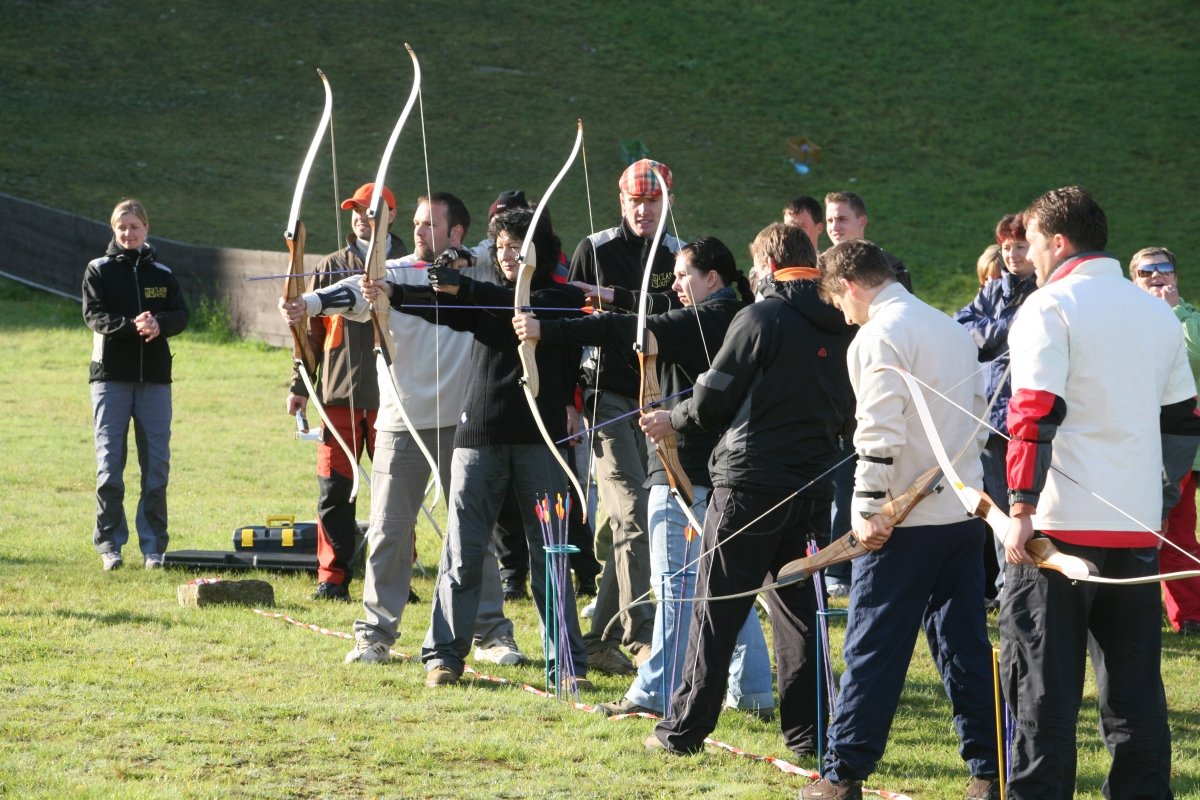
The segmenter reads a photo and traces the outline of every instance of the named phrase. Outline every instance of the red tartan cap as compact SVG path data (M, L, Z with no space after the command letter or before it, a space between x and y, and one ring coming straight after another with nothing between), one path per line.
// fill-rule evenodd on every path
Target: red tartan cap
M629 196L639 196L652 197L662 195L662 190L651 168L656 168L665 182L668 189L673 188L673 180L671 170L666 164L649 159L641 159L628 167L622 175L619 181L619 188L622 193Z
M342 202L341 207L344 211L352 208L356 205L360 205L369 209L374 189L374 182L369 182L359 187L351 197ZM395 197L391 190L384 186L382 190L383 199L390 210L396 209L396 202Z

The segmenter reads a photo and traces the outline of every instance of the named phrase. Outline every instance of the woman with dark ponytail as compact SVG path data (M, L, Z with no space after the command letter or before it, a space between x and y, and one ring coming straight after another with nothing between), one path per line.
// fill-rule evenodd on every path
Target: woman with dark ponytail
M735 315L753 299L750 286L728 247L715 237L705 236L681 248L676 255L673 289L684 306L646 317L646 327L655 337L658 348L657 369L664 401L658 409L644 411L641 428L670 427L670 409L687 397L700 375L708 370ZM609 715L643 712L663 715L683 673L691 607L688 601L695 592L695 565L687 566L700 552L699 536L690 542L687 518L672 497L667 474L654 448L650 448L648 462L651 587L659 595L650 657L642 663L632 685L621 700L596 706ZM519 337L566 346L598 346L629 354L637 334L637 315L606 313L580 319L539 320L524 314L513 320ZM758 617L751 611L741 629L730 665L726 704L769 718L774 708L770 662ZM679 461L693 488L691 512L702 525L711 487L708 460L724 429L675 435Z

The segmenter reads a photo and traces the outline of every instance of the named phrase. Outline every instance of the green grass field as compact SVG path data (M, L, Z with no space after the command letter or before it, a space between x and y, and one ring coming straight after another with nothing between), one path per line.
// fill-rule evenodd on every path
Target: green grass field
M400 140L387 179L400 198L415 198L429 182L463 197L480 218L498 191L517 187L539 196L566 157L579 116L586 125L587 183L580 163L553 198L553 219L568 247L591 230L615 224L621 139L639 138L675 171L679 235L717 234L738 254L792 196L852 188L869 202L872 237L909 263L920 295L949 311L974 294L974 262L998 218L1051 187L1077 182L1091 188L1110 216L1110 249L1123 260L1145 244L1166 244L1181 257L1183 297L1194 300L1186 268L1200 248L1200 232L1189 217L1200 158L1197 50L1200 6L1179 0L962 3L847 2L527 3L470 0L449 4L230 3L1 0L0 191L103 221L122 195L146 201L155 235L197 244L279 250L295 178L321 109L320 66L333 82L340 195L370 178L412 82L402 42L411 42L422 62L424 134L415 115ZM451 691L428 692L415 663L357 670L341 665L347 642L236 609L185 610L174 601L180 573L102 572L90 544L94 467L86 377L90 338L76 306L0 281L6 374L0 389L0 701L0 797L762 798L794 796L803 779L722 752L669 761L640 752L648 721L611 722L506 686L474 681ZM190 331L177 340L171 515L175 548L227 549L232 528L278 512L311 518L316 494L311 445L295 441L283 407L290 364L283 352ZM956 754L948 707L924 646L919 643L888 751L870 785L936 800L961 797L966 775ZM1194 677L1200 643L1168 635L1163 656L1174 743L1175 797L1200 797L1200 690ZM312 603L310 578L264 576L275 585L279 611L320 626L348 631L358 608ZM334 189L328 152L316 165L304 203L311 253L335 247ZM1089 683L1080 724L1079 796L1097 796L1106 766ZM754 753L786 758L777 727L726 713L716 736ZM824 148L811 174L799 177L786 159L786 139L804 135ZM409 609L397 649L416 654L429 614L426 603ZM514 606L522 648L541 655L531 605ZM591 701L615 700L626 680L599 677ZM437 541L423 525L418 546L427 567L437 563ZM495 668L505 678L537 683L539 668Z
M644 720L609 721L511 687L475 680L450 690L427 691L419 664L399 662L380 668L342 666L348 642L238 609L183 609L174 592L191 574L140 570L133 542L125 570L104 574L90 543L94 468L86 374L89 338L76 305L0 281L1 326L12 365L0 394L7 423L0 432L0 653L0 796L51 798L249 797L542 798L752 798L793 796L804 779L717 750L679 760L646 755L640 747L652 724ZM228 550L233 529L279 512L311 519L315 504L312 444L295 441L283 405L290 365L284 352L190 332L176 339L171 500L172 548ZM919 642L887 754L871 785L923 798L960 798L966 775L958 758L949 709L924 644ZM1176 797L1200 797L1200 689L1193 678L1200 641L1166 635L1164 672L1171 709ZM348 632L360 606L312 602L312 578L258 575L274 584L279 612L315 625ZM725 712L715 737L756 754L788 759L777 728L737 712ZM1080 729L1079 794L1096 795L1108 761L1096 734L1094 687L1088 686ZM540 659L540 639L531 603L510 605L523 650ZM396 649L416 654L428 619L428 604L409 607ZM594 675L598 688L583 699L595 703L618 698L628 680ZM436 565L438 540L422 522L418 543L423 564ZM508 679L540 685L541 669L534 666L493 669ZM433 580L417 579L417 591L427 600ZM131 458L126 484L136 487L138 471Z

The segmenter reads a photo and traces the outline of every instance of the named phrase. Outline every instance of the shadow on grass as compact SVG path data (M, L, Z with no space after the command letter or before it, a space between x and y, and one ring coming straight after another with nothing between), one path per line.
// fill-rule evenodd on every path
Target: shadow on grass
M157 627L168 628L173 627L174 623L169 619L162 616L139 614L127 611L103 613L57 609L50 612L52 615L66 619L86 622L95 625L113 626L130 624L153 625ZM29 616L42 616L31 612Z

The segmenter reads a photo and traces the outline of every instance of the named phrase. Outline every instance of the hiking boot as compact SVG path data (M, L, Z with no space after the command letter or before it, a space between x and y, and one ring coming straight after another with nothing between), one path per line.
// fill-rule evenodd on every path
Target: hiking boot
M486 643L479 644L474 650L474 656L475 660L506 666L523 664L528 662L528 658L520 651L513 637L509 636L501 636Z
M529 596L526 591L524 581L520 581L513 579L502 581L503 601L510 602L528 600Z
M100 554L104 571L113 571L119 569L123 566L123 560L119 552L105 552Z
M149 570L152 569L162 569L164 564L164 559L162 554L147 554L144 559L144 568Z
M348 588L346 586L330 582L320 582L315 592L311 598L315 600L326 600L342 602L350 602L351 599Z
M637 672L632 663L617 647L607 647L588 655L587 664L589 670L595 670L604 674L615 675L628 675Z
M772 722L775 717L775 711L773 706L769 706L741 707L727 700L724 707L740 711L753 716L763 722Z
M968 783L966 795L967 800L1000 800L1000 788L998 779L995 777L981 777L973 776Z
M821 778L802 789L799 795L799 800L862 800L862 781L850 781L834 782L825 778Z
M456 684L459 680L459 674L447 666L436 666L428 671L425 680L425 686L431 688Z
M609 717L621 715L645 713L658 716L658 712L653 709L640 705L624 697L618 701L610 703L604 703L594 706L594 713L602 714Z
M348 664L353 663L378 664L387 662L390 658L390 646L380 640L373 640L367 636L360 634L355 637L355 647L344 657L344 663Z

